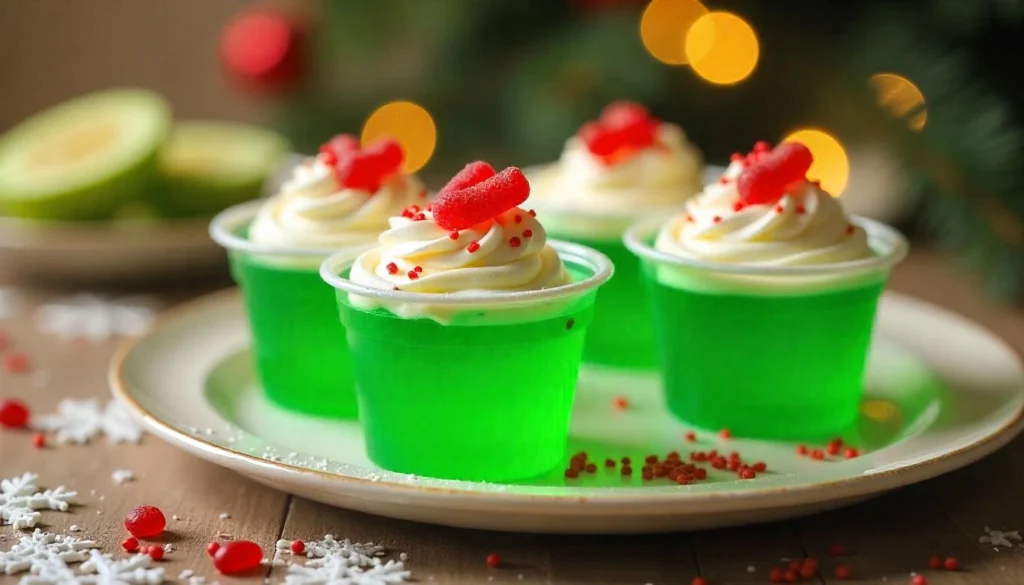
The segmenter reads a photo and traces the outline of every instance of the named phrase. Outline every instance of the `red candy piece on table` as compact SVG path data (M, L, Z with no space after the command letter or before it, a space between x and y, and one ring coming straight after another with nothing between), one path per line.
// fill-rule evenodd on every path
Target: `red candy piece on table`
M152 538L162 534L166 526L166 520L162 512L157 507L146 505L136 507L125 517L125 526L130 533L137 538Z
M4 399L0 401L0 426L8 428L25 428L28 424L30 413L28 409L24 403L15 399Z
M482 161L477 161L468 164L447 183L439 192L439 194L451 191L455 191L476 185L485 180L495 176L497 173L491 165Z
M793 142L780 145L768 154L742 172L737 180L737 188L740 194L740 201L746 205L769 204L776 202L784 195L786 189L791 183L803 180L813 161L813 156L808 148L802 144Z
M263 558L263 552L259 545L250 541L230 541L221 545L213 556L213 562L215 567L220 573L228 575L242 573L260 566Z
M432 206L434 220L442 228L449 231L466 229L495 217L525 202L530 192L530 184L519 168L509 167L496 175L472 186L453 191L446 191L439 194Z

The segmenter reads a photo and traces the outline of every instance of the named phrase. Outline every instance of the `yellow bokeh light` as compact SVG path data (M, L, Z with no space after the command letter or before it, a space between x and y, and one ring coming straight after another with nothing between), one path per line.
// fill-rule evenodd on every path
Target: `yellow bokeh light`
M698 0L652 0L644 10L640 23L640 35L646 49L655 59L670 65L685 65L688 61L683 45L687 32L693 23L709 10Z
M805 145L813 154L814 160L807 174L808 179L820 181L823 189L834 196L839 197L846 187L849 179L850 163L846 151L838 140L826 132L816 129L800 129L785 137L781 142L799 142Z
M709 82L720 85L730 85L742 81L750 76L758 63L760 50L757 36L753 29L747 22L737 15L727 12L716 11L702 15L690 27L685 37L684 51L691 66L698 75Z
M436 125L432 117L423 107L409 101L396 101L385 104L372 113L364 124L361 141L364 145L380 137L385 136L393 138L401 144L405 154L404 170L409 173L417 172L428 163L435 149L437 137Z
M925 108L925 97L919 88L907 78L891 73L879 73L870 77L868 83L875 91L878 104L898 118L903 118L912 112L916 112L907 122L911 129L918 132L924 129L927 119L927 112Z

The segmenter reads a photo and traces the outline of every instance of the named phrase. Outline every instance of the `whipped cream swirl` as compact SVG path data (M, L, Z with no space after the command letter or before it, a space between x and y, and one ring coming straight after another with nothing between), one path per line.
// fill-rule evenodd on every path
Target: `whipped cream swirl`
M425 203L427 191L416 177L399 173L388 178L376 192L340 187L330 167L315 156L296 167L290 180L284 183L280 192L266 201L249 229L249 240L261 244L312 249L335 250L352 246L371 245L380 233L388 227L388 219L412 204Z
M459 232L446 231L435 223L430 212L424 211L424 220L396 217L389 219L391 228L380 235L378 246L360 255L352 267L349 278L354 282L376 288L390 290L396 287L403 291L454 295L487 291L505 292L535 290L568 284L572 279L555 250L546 244L546 235L543 227L531 214L515 207L492 220Z
M578 135L568 139L559 162L538 174L534 182L533 199L538 206L551 205L585 212L636 215L678 206L701 189L703 161L700 152L687 141L684 132L677 126L663 122L659 127L655 144L618 162L606 164L592 154Z
M655 242L656 250L682 257L715 262L754 265L793 266L830 264L869 258L877 255L868 244L866 231L852 223L839 202L814 183L803 182L791 187L781 199L771 204L742 205L735 181L745 168L742 160L732 163L719 181L706 187L702 193L687 203L685 212L673 218L662 228Z

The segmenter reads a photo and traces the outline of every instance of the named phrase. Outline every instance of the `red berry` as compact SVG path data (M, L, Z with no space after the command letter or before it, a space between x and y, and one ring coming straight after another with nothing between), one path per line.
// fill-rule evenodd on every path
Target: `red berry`
M46 436L43 432L38 432L33 434L32 440L33 444L36 448L44 448L46 444Z
M502 560L500 556L496 553L492 553L487 556L486 560L486 564L491 568L496 568L500 567Z
M493 167L488 163L481 161L477 161L468 164L458 173L443 187L439 190L438 194L451 191L457 191L469 187L474 186L485 180L489 179L497 174Z
M242 573L260 566L263 558L263 552L259 545L250 541L229 541L221 545L213 556L213 564L220 573L228 575Z
M834 571L836 578L841 580L849 578L851 576L851 572L850 568L844 565L837 565Z
M16 399L4 399L0 401L0 426L8 428L23 428L27 426L30 417L30 413L26 405L22 402Z
M708 585L708 581L704 578L699 576L698 577L694 577L691 582L691 585Z
M846 552L845 547L841 544L837 543L833 543L829 548L829 554L833 556L843 556Z
M944 560L943 565L947 570L951 571L955 571L959 570L960 566L958 559L954 557L948 557Z
M914 575L911 580L911 585L928 585L928 579L923 575Z
M290 548L291 552L296 555L302 555L305 551L305 543L301 540L295 540L291 543Z
M125 519L125 525L128 531L134 536L138 538L152 538L162 534L166 526L166 520L163 513L157 508L153 506L144 505L136 508L130 512Z
M137 539L133 537L129 537L122 541L121 545L125 551L129 552L133 552L137 551L139 547L139 543Z
M469 228L475 225L493 218L525 202L530 193L530 185L522 171L514 167L509 167L496 175L475 185L452 191L445 191L439 194L433 204L434 221L443 228L450 231Z
M769 580L773 583L780 583L784 582L785 576L784 571L780 568L773 568L769 574Z
M217 551L220 547L220 543L215 541L208 543L206 548L207 554L211 557L215 555Z
M163 548L157 545L149 546L145 553L154 560L161 560L163 557L165 552Z

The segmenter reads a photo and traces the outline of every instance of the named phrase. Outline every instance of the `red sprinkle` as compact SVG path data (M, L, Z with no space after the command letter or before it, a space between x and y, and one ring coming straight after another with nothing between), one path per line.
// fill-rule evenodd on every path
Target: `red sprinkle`
M536 213L535 210L531 209L526 212L532 217L536 217Z
M588 463L585 468L586 472L591 474L596 473L597 469L597 468L596 464L592 463Z
M851 576L851 572L850 568L844 565L837 565L834 571L836 578L841 580L849 578Z
M719 216L714 216L713 219L713 223L720 223L722 220L723 219Z
M407 275L410 280L416 280L419 276L419 275L415 270L412 270L408 271Z
M844 457L847 459L855 458L859 456L859 451L855 448L847 448L844 453Z
M823 451L819 449L816 449L811 451L810 456L812 459L819 460L823 460L825 455Z
M612 459L610 458L606 458L605 463L605 467L609 468L613 468L616 466L616 462Z
M855 232L855 227L852 225L848 225L846 229L846 233L847 235L851 235Z
M658 457L655 455L647 455L644 460L648 465L652 465L658 462Z
M753 470L749 469L744 469L739 474L740 479L752 479L756 478L756 474Z
M246 572L260 566L263 558L263 552L259 545L251 541L228 541L219 547L213 557L214 566L220 573L229 575Z
M632 475L632 467L627 463L625 463L621 469L621 474L625 476L629 476Z
M30 413L26 405L22 402L16 399L2 399L0 402L0 426L8 428L23 428L27 426L30 417Z
M32 440L34 447L39 448L44 448L46 445L46 436L43 432L38 432L33 434Z
M955 571L959 570L960 566L958 559L955 557L948 557L944 560L943 565L947 570L951 571Z
M751 467L754 471L759 473L764 472L768 469L766 463L762 462L757 462Z
M166 520L163 513L156 507L147 505L135 507L126 517L124 524L128 531L134 536L138 538L151 538L156 537L162 534L166 526Z
M525 229L522 234L524 238L531 238L533 234L532 230L528 229Z
M696 433L693 431L687 431L684 435L685 440L688 442L695 442L696 440Z
M578 478L579 474L579 470L574 467L571 467L566 469L564 474L566 478L573 479Z
M162 547L155 545L151 545L145 553L152 559L157 561L162 559L164 555L165 551Z
M496 553L492 553L487 556L486 560L486 564L491 568L499 568L502 562L501 557Z
M3 366L5 373L11 374L26 373L30 368L30 362L28 357L25 353L17 352L16 353L12 353L4 357Z
M808 453L808 449L806 445L801 444L797 446L797 453L800 455L804 455L805 457Z
M520 246L521 245L521 241L519 237L512 237L509 241L509 245L514 248L516 248Z
M723 176L722 176L718 178L718 183L724 185L729 183L730 181L727 177Z
M291 552L296 555L302 555L305 551L305 543L301 540L295 540L291 543L290 548Z
M454 241L459 239L460 233L457 231L453 231L449 233L449 238Z
M631 459L628 457L622 457L620 460L623 465L630 465L631 463Z
M466 249L468 253L473 253L479 250L480 246L478 242L474 240L470 242Z
M137 539L133 537L129 537L122 541L121 545L125 551L129 552L133 552L137 551L139 547L139 543Z
M413 270L418 273L422 273L423 270L422 267L417 265L418 266L415 266Z
M806 210L804 206L799 204L796 208L796 213L799 214L805 214Z
M742 210L745 206L743 202L738 201L733 204L732 210L733 208L733 211L738 212Z
M618 396L613 399L613 407L617 410L624 410L628 408L628 402L626 398L622 396Z
M386 265L386 268L389 274L396 274L399 270L397 266L394 262L391 262Z
M723 429L719 432L719 436L724 439L728 439L732 436L730 431L726 428L727 429Z
M208 543L206 551L209 556L214 556L220 547L220 543L215 541Z
M777 205L775 208L776 213L781 214L784 212L784 207L781 205Z

